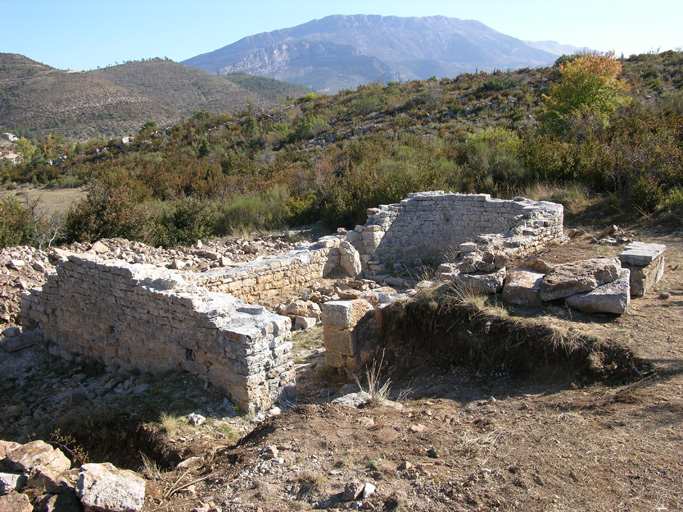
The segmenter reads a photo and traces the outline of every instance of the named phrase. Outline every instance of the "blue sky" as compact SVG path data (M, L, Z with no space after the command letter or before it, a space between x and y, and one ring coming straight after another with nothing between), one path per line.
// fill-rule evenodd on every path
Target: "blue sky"
M323 0L56 0L0 0L3 27L0 31L0 52L19 53L38 61L60 69L84 70L140 58L165 57L178 61L220 48L249 35L289 27L334 14L374 14L404 16L442 15L462 19L475 19L503 33L525 40L549 40L627 55L651 51L683 48L683 0L590 0L409 0L352 0L335 2Z

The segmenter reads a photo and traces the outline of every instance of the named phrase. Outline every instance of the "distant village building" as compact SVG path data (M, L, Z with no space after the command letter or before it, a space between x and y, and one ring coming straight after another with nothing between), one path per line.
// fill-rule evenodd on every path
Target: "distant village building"
M0 158L7 160L8 160L13 164L17 164L21 163L21 155L18 154L11 151L7 152L0 152Z
M4 132L6 133L2 133L2 137L10 141L10 142L14 142L20 139L16 136L15 135L8 132Z

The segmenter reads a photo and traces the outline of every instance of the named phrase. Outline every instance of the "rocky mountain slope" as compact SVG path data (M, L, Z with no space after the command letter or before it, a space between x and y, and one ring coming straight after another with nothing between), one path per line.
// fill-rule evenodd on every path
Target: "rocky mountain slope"
M520 40L500 33L477 21L449 18L441 16L410 18L357 15L353 16L335 15L294 27L250 36L218 50L191 58L182 63L213 73L222 74L238 71L267 76L302 84L315 89L335 92L343 87L352 87L375 80L401 80L424 79L432 76L451 77L463 72L537 66L549 64L556 59L556 55L533 47Z

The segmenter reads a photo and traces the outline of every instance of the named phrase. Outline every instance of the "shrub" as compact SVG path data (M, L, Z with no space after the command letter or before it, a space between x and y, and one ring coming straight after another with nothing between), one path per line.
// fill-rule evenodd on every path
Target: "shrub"
M35 234L34 226L31 220L30 212L26 209L14 198L4 198L0 200L0 248L19 245L26 245L33 242Z
M149 231L153 224L150 213L141 206L137 198L129 186L98 183L91 184L87 198L73 206L67 216L65 227L65 234L67 241L78 241L89 242L103 238L120 237L132 240L149 240Z
M189 198L175 201L169 210L163 213L160 217L157 224L157 232L154 237L156 241L155 245L161 245L167 247L177 245L190 245L199 240L204 240L212 236L215 222L215 209L211 203L193 198Z
M246 231L276 229L285 226L289 217L286 205L290 197L289 191L285 188L277 185L272 188L258 194L246 194L235 196L224 206L218 214L215 226L215 233L219 235L233 234Z

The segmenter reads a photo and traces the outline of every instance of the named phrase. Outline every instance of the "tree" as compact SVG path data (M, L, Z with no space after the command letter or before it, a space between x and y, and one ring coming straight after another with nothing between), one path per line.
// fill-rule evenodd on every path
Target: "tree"
M606 54L588 53L572 60L567 60L559 65L560 80L550 85L548 95L544 97L545 102L542 108L542 120L546 129L557 134L563 134L573 119L593 118L604 124L610 115L620 106L630 101L626 81L618 78L622 68L621 63L614 58L614 53L610 52Z
M36 148L29 140L24 137L22 137L14 143L16 149L22 157L22 163L29 163L32 157L36 150Z

